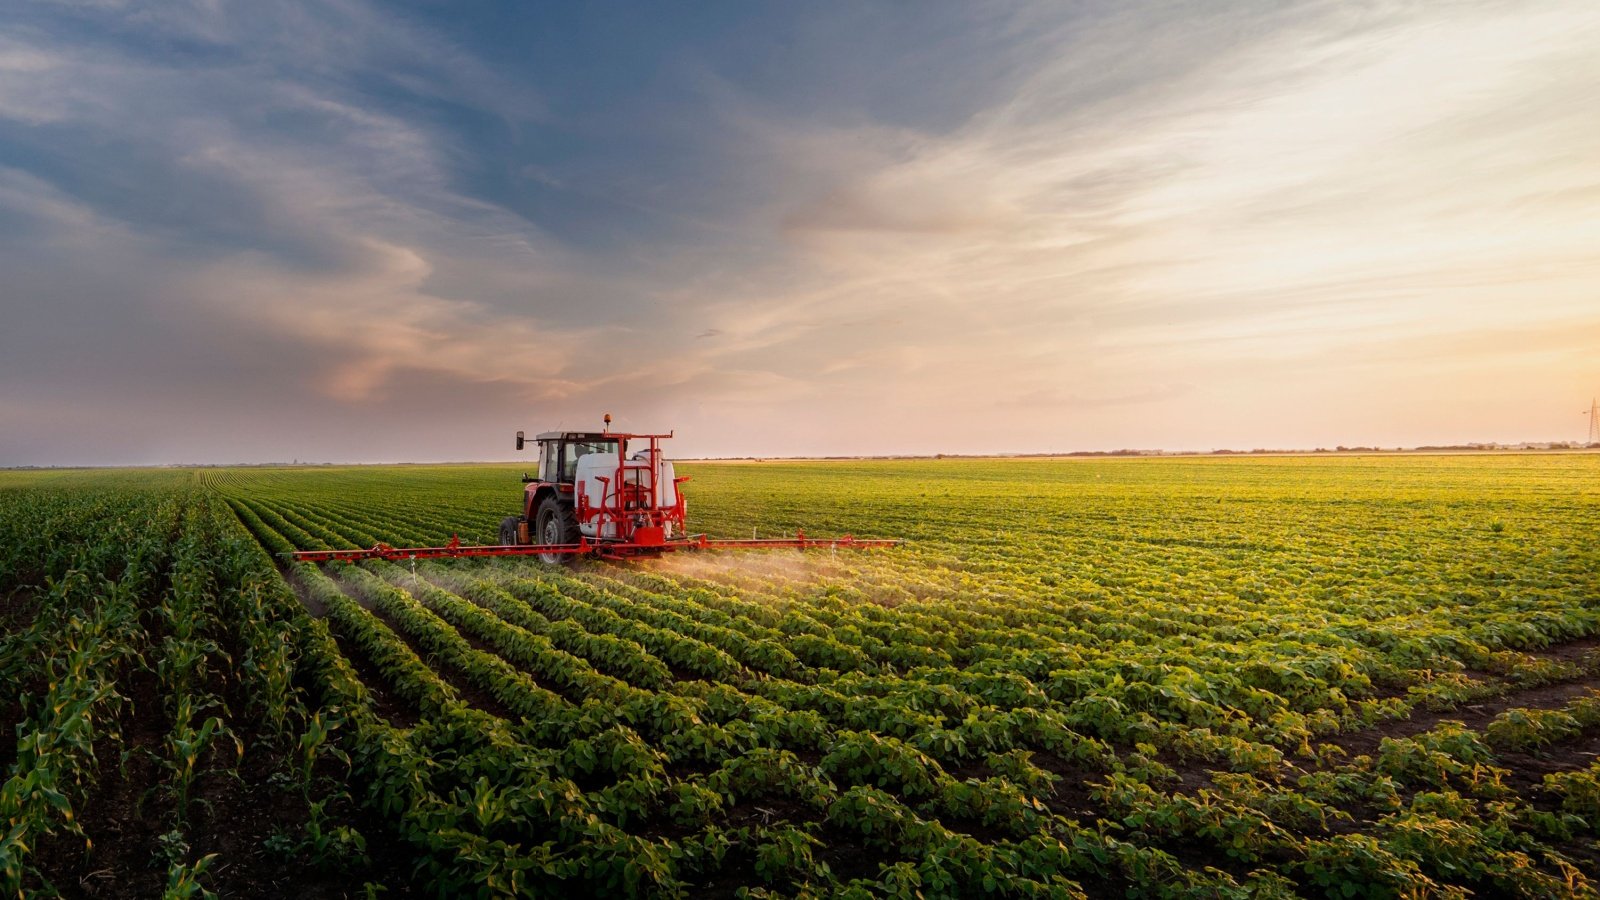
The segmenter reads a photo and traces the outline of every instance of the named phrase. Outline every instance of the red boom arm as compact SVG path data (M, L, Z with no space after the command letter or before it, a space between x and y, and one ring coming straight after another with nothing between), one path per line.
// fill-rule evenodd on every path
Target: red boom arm
M717 540L701 535L684 540L652 542L592 542L585 539L576 544L554 545L462 545L457 537L443 547L397 548L380 543L369 549L295 551L292 556L295 561L316 562L343 561L352 562L373 559L397 560L439 558L517 556L548 554L588 555L615 559L669 552L721 549L860 549L898 545L901 541L890 539L859 539L849 535L833 539L809 539L801 532L794 538Z

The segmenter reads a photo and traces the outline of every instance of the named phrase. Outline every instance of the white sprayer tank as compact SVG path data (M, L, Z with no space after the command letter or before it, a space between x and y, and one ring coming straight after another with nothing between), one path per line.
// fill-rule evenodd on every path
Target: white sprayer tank
M575 473L576 488L582 495L584 505L593 510L617 505L615 480L617 475L618 453L591 453L578 458ZM648 505L651 482L658 485L657 508L670 509L677 505L675 474L672 462L657 454L653 466L649 451L638 451L629 458L629 466L644 466L625 470L625 483L642 487L644 502ZM589 520L579 522L580 533L588 538L615 539L620 537L616 521Z

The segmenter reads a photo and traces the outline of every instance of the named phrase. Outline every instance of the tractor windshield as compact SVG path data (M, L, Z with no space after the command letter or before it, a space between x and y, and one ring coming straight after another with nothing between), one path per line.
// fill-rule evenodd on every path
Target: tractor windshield
M577 461L580 457L593 453L615 453L618 447L614 441L570 441L564 443L562 456L560 482L571 482L575 480Z

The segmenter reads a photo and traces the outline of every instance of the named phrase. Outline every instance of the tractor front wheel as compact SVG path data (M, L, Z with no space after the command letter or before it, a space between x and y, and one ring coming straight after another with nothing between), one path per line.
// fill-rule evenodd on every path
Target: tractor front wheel
M541 504L537 517L536 541L543 545L554 545L577 544L581 538L574 511L552 496ZM543 562L551 564L570 564L575 561L575 554L561 553L542 553L538 555Z
M520 516L509 516L502 521L499 528L499 543L503 546L518 545L518 532L522 521Z

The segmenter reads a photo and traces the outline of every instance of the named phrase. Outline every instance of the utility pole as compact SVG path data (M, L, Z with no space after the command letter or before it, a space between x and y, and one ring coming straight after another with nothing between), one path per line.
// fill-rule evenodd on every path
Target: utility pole
M1592 398L1591 408L1583 413L1589 417L1589 422L1587 444L1592 445L1600 444L1600 399Z

